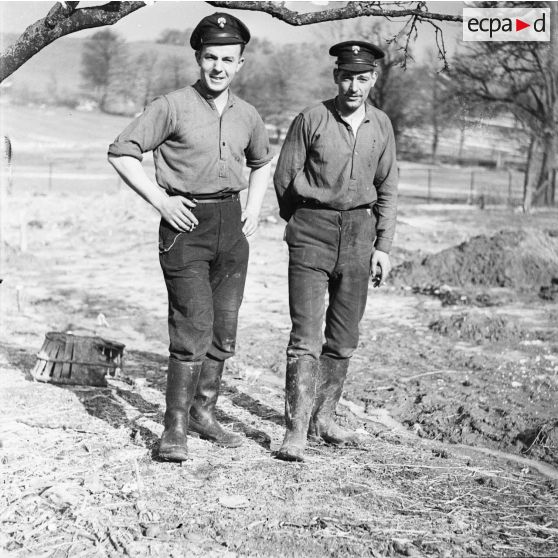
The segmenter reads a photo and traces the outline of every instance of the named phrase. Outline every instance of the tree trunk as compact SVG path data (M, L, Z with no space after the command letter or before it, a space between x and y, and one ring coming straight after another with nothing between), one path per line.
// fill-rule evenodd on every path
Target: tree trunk
M431 148L431 160L432 164L436 163L437 152L439 139L440 129L439 121L437 112L439 108L438 105L438 86L439 88L438 76L434 74L432 77L432 103L431 112L432 118L433 134Z
M536 139L533 133L530 137L529 145L528 149L526 166L524 178L523 205L523 213L529 213L531 209L532 203L533 179L534 172L533 171L534 163L533 156Z
M543 153L540 168L536 182L536 186L532 193L532 205L550 205L552 197L551 193L553 185L553 175L556 158L556 130L546 132L543 141Z
M541 164L536 169L532 169L532 165L527 165L530 169L527 189L530 200L524 199L524 208L537 204L551 205L554 201L555 179L555 171L558 167L558 9L555 3L547 2L546 5L551 9L550 22L550 39L549 50L546 62L546 77L547 81L545 111L543 122L545 127L540 137L540 145L542 152Z
M433 131L433 135L431 147L431 160L432 164L435 164L437 159L437 152L439 141L439 132L437 124L434 127Z
M548 125L545 136L547 157L546 161L545 172L547 182L545 196L547 205L553 205L555 200L556 178L556 172L558 168L558 7L553 3L548 2L551 11L550 18L550 51L548 61L548 70L550 78L550 86L549 91L551 107Z

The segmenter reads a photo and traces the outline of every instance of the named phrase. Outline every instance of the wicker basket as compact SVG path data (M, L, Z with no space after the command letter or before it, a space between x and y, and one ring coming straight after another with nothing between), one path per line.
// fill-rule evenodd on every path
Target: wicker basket
M107 374L114 377L121 368L125 345L117 342L94 336L80 336L69 333L53 332L48 332L42 347L37 356L38 360L32 372L33 377L39 381L63 384L102 386L107 386L106 378Z

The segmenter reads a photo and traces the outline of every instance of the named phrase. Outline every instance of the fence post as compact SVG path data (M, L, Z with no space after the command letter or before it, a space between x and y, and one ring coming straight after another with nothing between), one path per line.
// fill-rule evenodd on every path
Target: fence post
M23 297L24 299L23 290L23 286L19 284L19 285L16 286L16 299L17 309L18 313L21 313L23 309Z
M427 193L427 203L430 203L431 201L431 192L432 174L432 170L430 167L428 170L428 174Z
M513 178L511 169L508 169L508 204L511 208L513 206L512 191L512 182Z
M474 195L475 181L475 175L474 171L471 171L470 184L470 189L468 198L467 203L469 204L473 204Z

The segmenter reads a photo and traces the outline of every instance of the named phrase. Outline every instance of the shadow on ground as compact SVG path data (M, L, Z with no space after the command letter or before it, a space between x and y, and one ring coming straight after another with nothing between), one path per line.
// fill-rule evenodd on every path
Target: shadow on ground
M68 390L75 394L88 414L104 421L114 428L129 428L131 437L135 443L143 445L151 450L153 459L157 460L158 438L149 428L139 424L139 420L147 418L159 424L163 423L164 411L160 406L149 402L143 398L139 392L112 386L106 388L53 384L58 388ZM124 379L146 378L152 387L164 395L166 383L166 367L167 359L159 354L145 351L127 351L126 358ZM224 385L222 392L237 406L264 420L283 426L283 418L276 410L261 403L252 397L239 391L236 387ZM27 381L34 382L31 372L36 362L36 352L15 345L0 343L0 350L5 354L10 365L22 371ZM271 438L268 434L241 421L224 411L217 409L217 419L235 432L241 433L249 439L266 449L270 449Z

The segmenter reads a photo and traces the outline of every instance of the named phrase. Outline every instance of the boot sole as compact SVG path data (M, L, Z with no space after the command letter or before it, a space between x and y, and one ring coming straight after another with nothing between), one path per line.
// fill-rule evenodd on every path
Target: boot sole
M347 433L346 438L340 438L332 435L325 429L321 431L315 427L312 432L308 431L307 439L314 442L322 440L328 445L352 447L353 446L361 446L364 441L360 436L354 433Z
M179 462L186 461L188 457L187 451L182 448L178 447L174 447L163 451L158 451L158 457L166 461Z
M287 450L280 449L275 456L277 459L289 462L304 462L304 458L302 453L292 453Z

